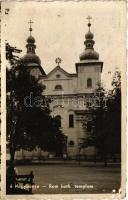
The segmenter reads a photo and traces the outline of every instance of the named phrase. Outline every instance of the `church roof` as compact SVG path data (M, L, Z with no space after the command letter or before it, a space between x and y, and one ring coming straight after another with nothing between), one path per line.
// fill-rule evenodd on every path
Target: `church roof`
M95 43L94 39L93 41L94 35L90 30L91 25L90 21L88 24L89 30L85 35L85 40L84 45L85 43L85 48L84 52L80 54L79 59L80 57L80 61L87 60L98 60L99 58L99 54L95 51L93 47Z
M36 47L35 43L35 39L31 34L32 30L31 23L30 25L30 29L29 27L30 34L26 41L27 41L26 47L27 49L27 53L26 51L25 57L24 55L21 59L21 62L26 66L32 67L36 67L39 68L42 74L42 75L46 75L45 72L41 66L41 61L39 57L40 56L37 56L35 51ZM30 21L32 24L31 20Z
M99 54L95 51L93 50L95 49L85 49L85 51L84 52L80 54L80 59L81 61L84 60L88 60L86 59L91 60L98 60L99 58Z
M47 77L51 77L49 76L55 73L55 72L59 70L60 71L65 75L68 77L76 77L78 75L74 73L69 74L71 73L69 73L59 66L57 66L47 74Z
M27 39L27 42L30 43L35 43L35 38L34 37L30 35Z
M40 65L41 63L41 62L40 58L36 55L35 50L36 48L35 41L34 37L30 35L27 39L27 45L26 43L27 52L25 56L21 58L22 62L26 64L29 63L34 63Z
M26 53L26 55L20 59L24 62L22 63L28 63L26 64L31 63L39 65L41 64L40 58L35 54L31 52L27 52L29 53Z

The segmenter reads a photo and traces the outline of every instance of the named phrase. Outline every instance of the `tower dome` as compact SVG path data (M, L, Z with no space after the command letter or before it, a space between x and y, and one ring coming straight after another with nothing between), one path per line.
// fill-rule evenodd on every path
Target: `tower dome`
M27 52L25 56L22 58L21 59L22 62L26 64L30 63L33 64L31 63L39 65L41 64L40 58L36 55L35 51L36 47L35 43L35 39L31 34L32 29L31 26L30 27L29 32L30 30L30 35L27 39L26 42L27 40L26 49L27 47Z
M33 54L29 52L30 53L28 53L20 60L24 63L31 63L40 65L41 63L40 58L35 54Z
M80 54L80 61L85 60L98 60L99 58L99 54L97 52L92 49L85 49L85 51L84 52Z
M88 39L93 39L94 35L94 34L89 31L87 31L89 32L85 34L85 38Z
M30 35L27 39L27 43L35 43L35 38L34 37Z
M84 52L80 54L79 59L80 57L80 61L87 60L98 60L99 58L99 54L95 51L93 47L95 43L94 39L93 41L94 35L90 30L91 24L90 22L88 23L89 31L85 34L85 38L84 45L85 43L85 48Z

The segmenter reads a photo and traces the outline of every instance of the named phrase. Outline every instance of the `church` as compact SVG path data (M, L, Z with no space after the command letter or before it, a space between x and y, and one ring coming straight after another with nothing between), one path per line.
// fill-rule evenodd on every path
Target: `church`
M84 51L79 55L79 62L74 63L75 73L68 73L65 69L61 68L61 58L56 58L56 65L47 75L45 72L45 67L42 68L40 58L36 54L36 49L35 40L31 32L32 32L31 21L30 24L30 35L27 40L26 49L27 47L27 52L25 56L21 59L29 69L31 74L38 78L39 82L45 85L45 89L43 93L47 98L52 98L52 101L50 105L51 113L52 116L57 116L60 121L60 127L67 139L66 144L66 148L65 152L69 158L74 158L78 155L79 151L79 145L82 140L90 130L83 126L83 119L85 120L89 118L89 114L86 102L90 95L94 93L95 89L97 88L97 84L101 82L101 75L103 66L103 62L99 60L99 54L94 50L94 46L95 42L94 39L94 35L91 31L91 26L90 19L89 17L88 30L85 35L85 39L84 43L85 47ZM86 155L94 155L95 148L89 147L84 149L82 153ZM34 155L37 156L37 153L31 152L27 154L24 153L24 156L33 157ZM17 156L20 155L17 151Z

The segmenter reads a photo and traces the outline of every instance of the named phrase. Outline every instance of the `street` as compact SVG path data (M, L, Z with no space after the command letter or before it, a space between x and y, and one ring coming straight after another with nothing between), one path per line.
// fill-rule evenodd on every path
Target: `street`
M74 193L78 194L79 193L87 194L88 193L112 193L113 191L117 192L120 187L120 178L121 176L120 171L120 166L117 164L109 164L108 167L104 167L103 164L85 163L81 163L80 165L77 163L49 164L45 163L43 164L37 165L17 166L18 174L26 174L31 172L29 171L34 171L34 181L35 185L33 187L33 193L36 194L59 194L63 193L63 194L67 193L69 194Z

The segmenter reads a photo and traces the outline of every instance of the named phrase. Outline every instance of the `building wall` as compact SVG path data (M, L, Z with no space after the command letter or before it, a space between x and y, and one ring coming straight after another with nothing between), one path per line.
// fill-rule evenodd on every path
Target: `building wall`
M49 77L42 80L42 82L46 87L46 91L45 89L44 94L49 95L54 95L69 94L75 94L77 89L77 77L69 77L63 74L62 73L62 72L58 70L54 73L56 74L53 74ZM56 90L55 87L57 85L62 85L62 88L64 88L60 91ZM59 73L60 77L61 78L57 78L56 75L58 75Z
M92 93L96 88L98 83L100 82L101 78L101 65L97 63L98 64L93 65L93 64L88 66L84 66L84 64L79 66L78 67L78 83L77 92L80 93ZM87 79L90 78L92 79L92 88L87 88Z
M79 143L81 139L86 137L86 131L83 127L82 119L83 115L83 113L78 113L75 111L84 111L87 109L85 103L85 99L82 97L80 97L80 94L84 94L93 93L97 86L97 83L100 82L101 70L101 64L97 63L88 66L80 63L80 65L78 65L78 70L75 76L71 78L70 74L64 72L59 68L52 72L47 77L42 79L42 84L45 84L46 88L43 94L53 97L53 100L50 106L52 111L52 116L57 116L57 115L61 116L61 123L62 127L61 127L63 132L67 137L68 138L67 143L67 150L68 156L74 157L75 156L79 153ZM69 115L73 113L74 119L74 127L72 128L69 127ZM87 81L88 77L92 79L92 88L87 88ZM55 87L56 85L60 85L62 86L62 90L56 90ZM74 141L74 145L70 145L70 141ZM57 74L58 75L59 73L60 77L58 78Z
M78 63L78 68L77 73L73 75L69 74L59 67L56 68L50 73L46 76L41 78L40 81L42 84L46 86L46 88L43 92L43 95L49 96L54 99L50 105L50 107L52 116L58 116L58 114L61 118L61 129L63 132L67 137L67 153L69 157L74 158L79 154L79 142L80 144L82 138L85 138L87 133L85 128L83 128L83 117L84 119L88 116L85 116L85 111L87 111L86 103L86 99L88 94L93 93L97 86L97 83L100 82L101 74L101 64L97 63L88 66L80 63L80 66ZM40 154L45 156L48 157L48 152L40 152L40 150L36 150L38 151L28 152L17 152L17 154L16 158L19 158L24 156L25 158L30 157L28 158L34 159L35 157L39 157ZM89 155L94 154L94 148L92 151L92 148L87 148L81 152L82 154ZM71 113L74 117L74 125L73 127L69 127L69 115L71 115ZM34 68L31 72L34 75L39 78L41 75L40 71ZM92 79L92 88L87 88L87 81L88 77ZM56 85L60 85L62 86L62 90L57 90L55 89ZM71 145L71 140L75 144Z

